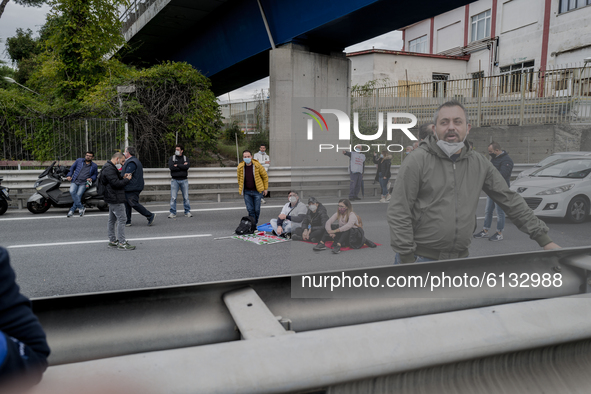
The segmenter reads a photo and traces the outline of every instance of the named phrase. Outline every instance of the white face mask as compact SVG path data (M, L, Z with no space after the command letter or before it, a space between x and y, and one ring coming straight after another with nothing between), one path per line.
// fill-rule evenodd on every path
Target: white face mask
M311 212L316 212L316 211L318 207L315 205L310 205L309 208Z
M181 151L180 150L176 150L175 153L176 156L180 156L181 155Z
M116 164L116 168L119 169L123 168L122 167L122 165L120 164Z
M291 197L289 197L289 202L291 203L295 203L297 201L297 197L293 196Z
M439 139L439 137L435 131L434 133L435 135L438 140L437 142L437 146L439 146L442 151L449 157L450 157L464 147L464 142L466 138L468 133L464 136L464 139L460 142L452 143Z

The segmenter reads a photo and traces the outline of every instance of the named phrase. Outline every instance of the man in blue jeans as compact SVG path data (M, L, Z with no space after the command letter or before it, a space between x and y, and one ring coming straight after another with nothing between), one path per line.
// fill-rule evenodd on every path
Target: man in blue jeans
M248 149L243 152L243 161L237 166L237 177L239 188L239 193L244 196L245 203L248 213L257 223L260 215L260 206L262 197L267 195L268 183L268 176L264 167L257 160L252 158L252 154Z
M81 201L82 196L86 190L86 186L87 182L91 183L96 181L98 173L98 168L97 164L93 162L94 154L91 150L85 153L85 158L80 158L75 161L74 165L72 165L67 175L68 181L71 181L70 189L70 193L73 199L74 203L67 215L68 218L72 216L77 208L78 208L80 217L84 217L85 209Z
M496 205L497 217L497 232L488 238L491 241L501 241L503 237L502 233L504 229L505 219L505 213L500 206L493 201L489 196L487 200L485 212L485 219L482 231L472 236L477 239L488 237L488 232L491 227L492 223L493 212ZM488 152L491 157L491 162L504 178L508 186L510 185L510 178L514 164L512 160L508 155L506 151L502 150L500 145L496 142L492 142L488 147Z
M171 192L170 213L167 218L176 218L176 201L179 189L181 190L183 198L184 212L185 216L189 218L193 216L190 211L189 193L188 192L189 186L187 176L188 178L188 172L190 165L189 159L183 155L183 146L178 143L175 147L175 154L170 158L168 163L171 174Z

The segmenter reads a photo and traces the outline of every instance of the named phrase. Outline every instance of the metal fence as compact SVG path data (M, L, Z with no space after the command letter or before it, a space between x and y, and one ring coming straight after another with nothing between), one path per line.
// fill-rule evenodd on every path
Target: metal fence
M241 130L246 133L254 133L258 131L269 129L269 98L264 99L252 100L249 101L245 100L222 102L220 103L220 107L225 124L229 125L233 123L237 123Z
M352 111L358 112L360 119L373 124L377 123L378 112L402 112L411 113L417 117L419 124L432 121L433 114L438 106L444 102L453 99L460 101L467 108L469 118L473 126L554 124L567 123L591 123L591 65L583 64L574 64L552 68L543 73L534 69L510 71L500 75L484 77L482 73L476 73L467 78L450 80L416 81L399 81L386 86L367 90L359 89L352 91Z
M125 119L102 119L94 118L66 119L20 118L16 123L3 123L0 132L3 142L0 153L2 160L17 161L48 160L73 160L84 156L85 151L94 151L96 160L108 160L114 151L125 147Z

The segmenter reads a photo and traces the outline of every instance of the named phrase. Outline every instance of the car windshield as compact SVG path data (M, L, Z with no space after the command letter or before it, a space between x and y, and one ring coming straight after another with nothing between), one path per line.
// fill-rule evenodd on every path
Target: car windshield
M556 155L552 155L544 159L537 164L536 163L536 167L543 167L553 162L564 158L564 156L554 154Z
M547 165L533 173L532 176L539 177L575 178L581 179L587 176L591 171L591 159L569 159L567 160L560 160Z

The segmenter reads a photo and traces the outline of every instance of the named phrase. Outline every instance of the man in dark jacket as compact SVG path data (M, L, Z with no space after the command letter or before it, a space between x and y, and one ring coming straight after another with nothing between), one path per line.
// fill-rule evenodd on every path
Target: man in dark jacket
M19 387L33 385L39 382L43 373L47 367L47 358L50 353L45 334L37 318L32 311L30 301L20 293L19 288L15 281L15 274L10 265L8 251L0 246L0 392L4 391L7 385L17 384Z
M504 230L505 218L505 213L500 206L493 201L490 197L487 197L484 226L481 232L474 234L473 238L483 238L487 237L492 221L493 212L496 205L497 217L497 232L488 238L491 241L499 241L503 239L502 231ZM512 160L508 155L506 151L502 150L500 144L492 141L488 148L489 155L491 156L491 162L504 178L508 187L510 184L510 178L514 164Z
M171 174L171 192L170 213L167 218L176 218L176 201L179 189L180 188L183 197L184 213L186 217L191 217L193 216L190 211L190 206L188 188L189 190L188 177L188 171L190 167L189 159L183 155L184 151L182 145L177 144L175 148L175 154L170 158L168 163Z
M125 203L126 199L124 189L129 183L132 178L132 173L126 173L123 177L118 168L123 165L125 161L124 155L120 152L116 152L108 162L103 166L101 176L101 181L105 187L103 195L105 201L109 206L109 211L108 232L109 242L108 247L123 250L132 250L136 247L131 245L126 241L124 232L126 219Z
M126 211L126 226L131 226L131 212L132 208L148 219L148 226L151 226L155 218L155 214L147 210L144 206L139 203L139 196L144 187L143 167L141 163L137 158L135 148L131 146L126 148L124 155L126 159L122 171L123 174L129 173L132 174L132 180L124 187L126 199L125 205Z
M97 164L93 162L94 154L92 151L87 151L84 158L77 159L70 169L67 175L68 181L71 181L70 189L70 193L74 202L74 203L67 215L67 217L72 217L76 209L78 209L80 217L84 216L85 209L81 201L81 199L87 187L87 182L91 183L96 181L98 173L98 168Z
M294 230L292 236L292 240L303 240L317 243L323 238L326 233L325 226L329 218L326 208L314 197L310 197L308 200L308 209L305 217L302 222L302 226Z

